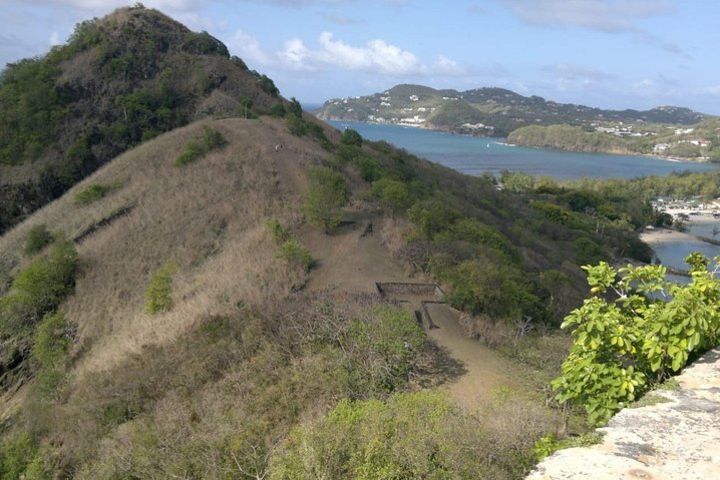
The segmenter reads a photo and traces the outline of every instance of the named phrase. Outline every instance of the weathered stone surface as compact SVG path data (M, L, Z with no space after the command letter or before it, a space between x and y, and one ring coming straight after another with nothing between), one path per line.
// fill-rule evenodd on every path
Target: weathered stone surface
M526 480L558 480L571 479L614 480L618 479L639 480L693 480L720 479L720 348L708 353L685 370L676 379L680 386L679 390L659 390L652 395L663 396L667 401L639 408L627 408L618 413L609 423L607 427L599 429L604 435L602 443L594 446L562 450L547 458L528 476Z

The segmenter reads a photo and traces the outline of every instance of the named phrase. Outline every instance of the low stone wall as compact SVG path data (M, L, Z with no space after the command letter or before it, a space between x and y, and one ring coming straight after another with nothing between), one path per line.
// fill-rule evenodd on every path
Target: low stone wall
M602 443L590 447L572 448L559 451L542 461L526 479L531 480L606 480L629 479L662 480L691 480L720 479L720 348L707 353L675 378L680 388L675 390L659 390L649 393L648 406L637 408L627 408L616 414L606 427L597 430L604 435Z
M376 291L385 297L401 296L405 295L422 296L429 298L433 298L438 301L442 301L444 297L444 293L440 287L436 284L426 283L385 282L375 282Z

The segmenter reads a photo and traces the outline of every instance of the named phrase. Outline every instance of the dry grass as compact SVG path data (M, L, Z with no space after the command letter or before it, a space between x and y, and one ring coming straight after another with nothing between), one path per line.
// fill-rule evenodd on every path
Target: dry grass
M163 135L121 156L0 238L0 253L18 252L28 230L41 222L71 238L120 207L135 205L132 211L85 239L78 247L83 263L83 274L78 281L75 294L64 307L70 319L78 325L79 341L76 373L81 374L114 366L130 353L139 352L143 346L171 341L204 316L231 312L241 304L260 306L289 292L292 285L303 280L276 257L275 246L267 239L264 223L268 217L279 217L290 225L297 224L299 197L306 183L304 171L326 154L314 144L288 134L283 121L270 119L254 120L226 119L199 122ZM152 271L167 261L174 261L180 268L176 277L173 295L175 306L169 313L150 317L143 310L143 294ZM214 152L193 165L177 168L173 163L189 139L197 136L207 124L221 132L230 143L223 151ZM90 205L75 205L74 195L90 183L122 183L119 190ZM273 147L280 142L285 147L278 153Z

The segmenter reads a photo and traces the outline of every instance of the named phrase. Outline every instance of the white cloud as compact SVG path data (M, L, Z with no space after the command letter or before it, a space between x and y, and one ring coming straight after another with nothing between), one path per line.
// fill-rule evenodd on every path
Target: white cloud
M635 22L641 19L671 13L673 9L672 4L666 0L502 0L519 18L526 22L537 25L558 26L574 26L607 32L625 32L637 30Z
M334 69L368 72L396 76L424 76L428 75L451 76L464 74L464 70L454 60L440 55L433 64L424 63L413 53L380 39L371 40L363 45L356 46L335 38L331 32L323 32L319 35L316 48L309 48L300 38L293 38L285 42L281 51L270 53L263 49L256 38L237 30L231 43L231 49L241 57L262 67L273 67L303 71L316 71Z
M54 46L59 45L63 43L57 31L53 31L49 39L49 44L50 46Z

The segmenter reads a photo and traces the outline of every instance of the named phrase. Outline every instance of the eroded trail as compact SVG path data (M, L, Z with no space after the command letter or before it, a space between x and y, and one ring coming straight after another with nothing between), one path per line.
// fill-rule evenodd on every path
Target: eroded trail
M353 293L375 293L375 282L419 282L407 274L401 265L393 259L382 242L379 234L361 236L364 226L373 219L360 219L356 224L343 227L336 233L329 236L317 231L307 231L302 234L303 240L318 260L318 265L306 287L310 290L320 290L332 288ZM465 371L444 386L463 407L470 409L478 409L491 400L495 392L503 388L519 388L520 368L493 350L466 336L458 322L458 312L444 304L426 304L427 311L438 328L429 329L426 321L424 325L430 339L443 348L456 360L462 363ZM422 301L432 300L421 295L405 294L387 296L400 301L412 311L420 311Z

